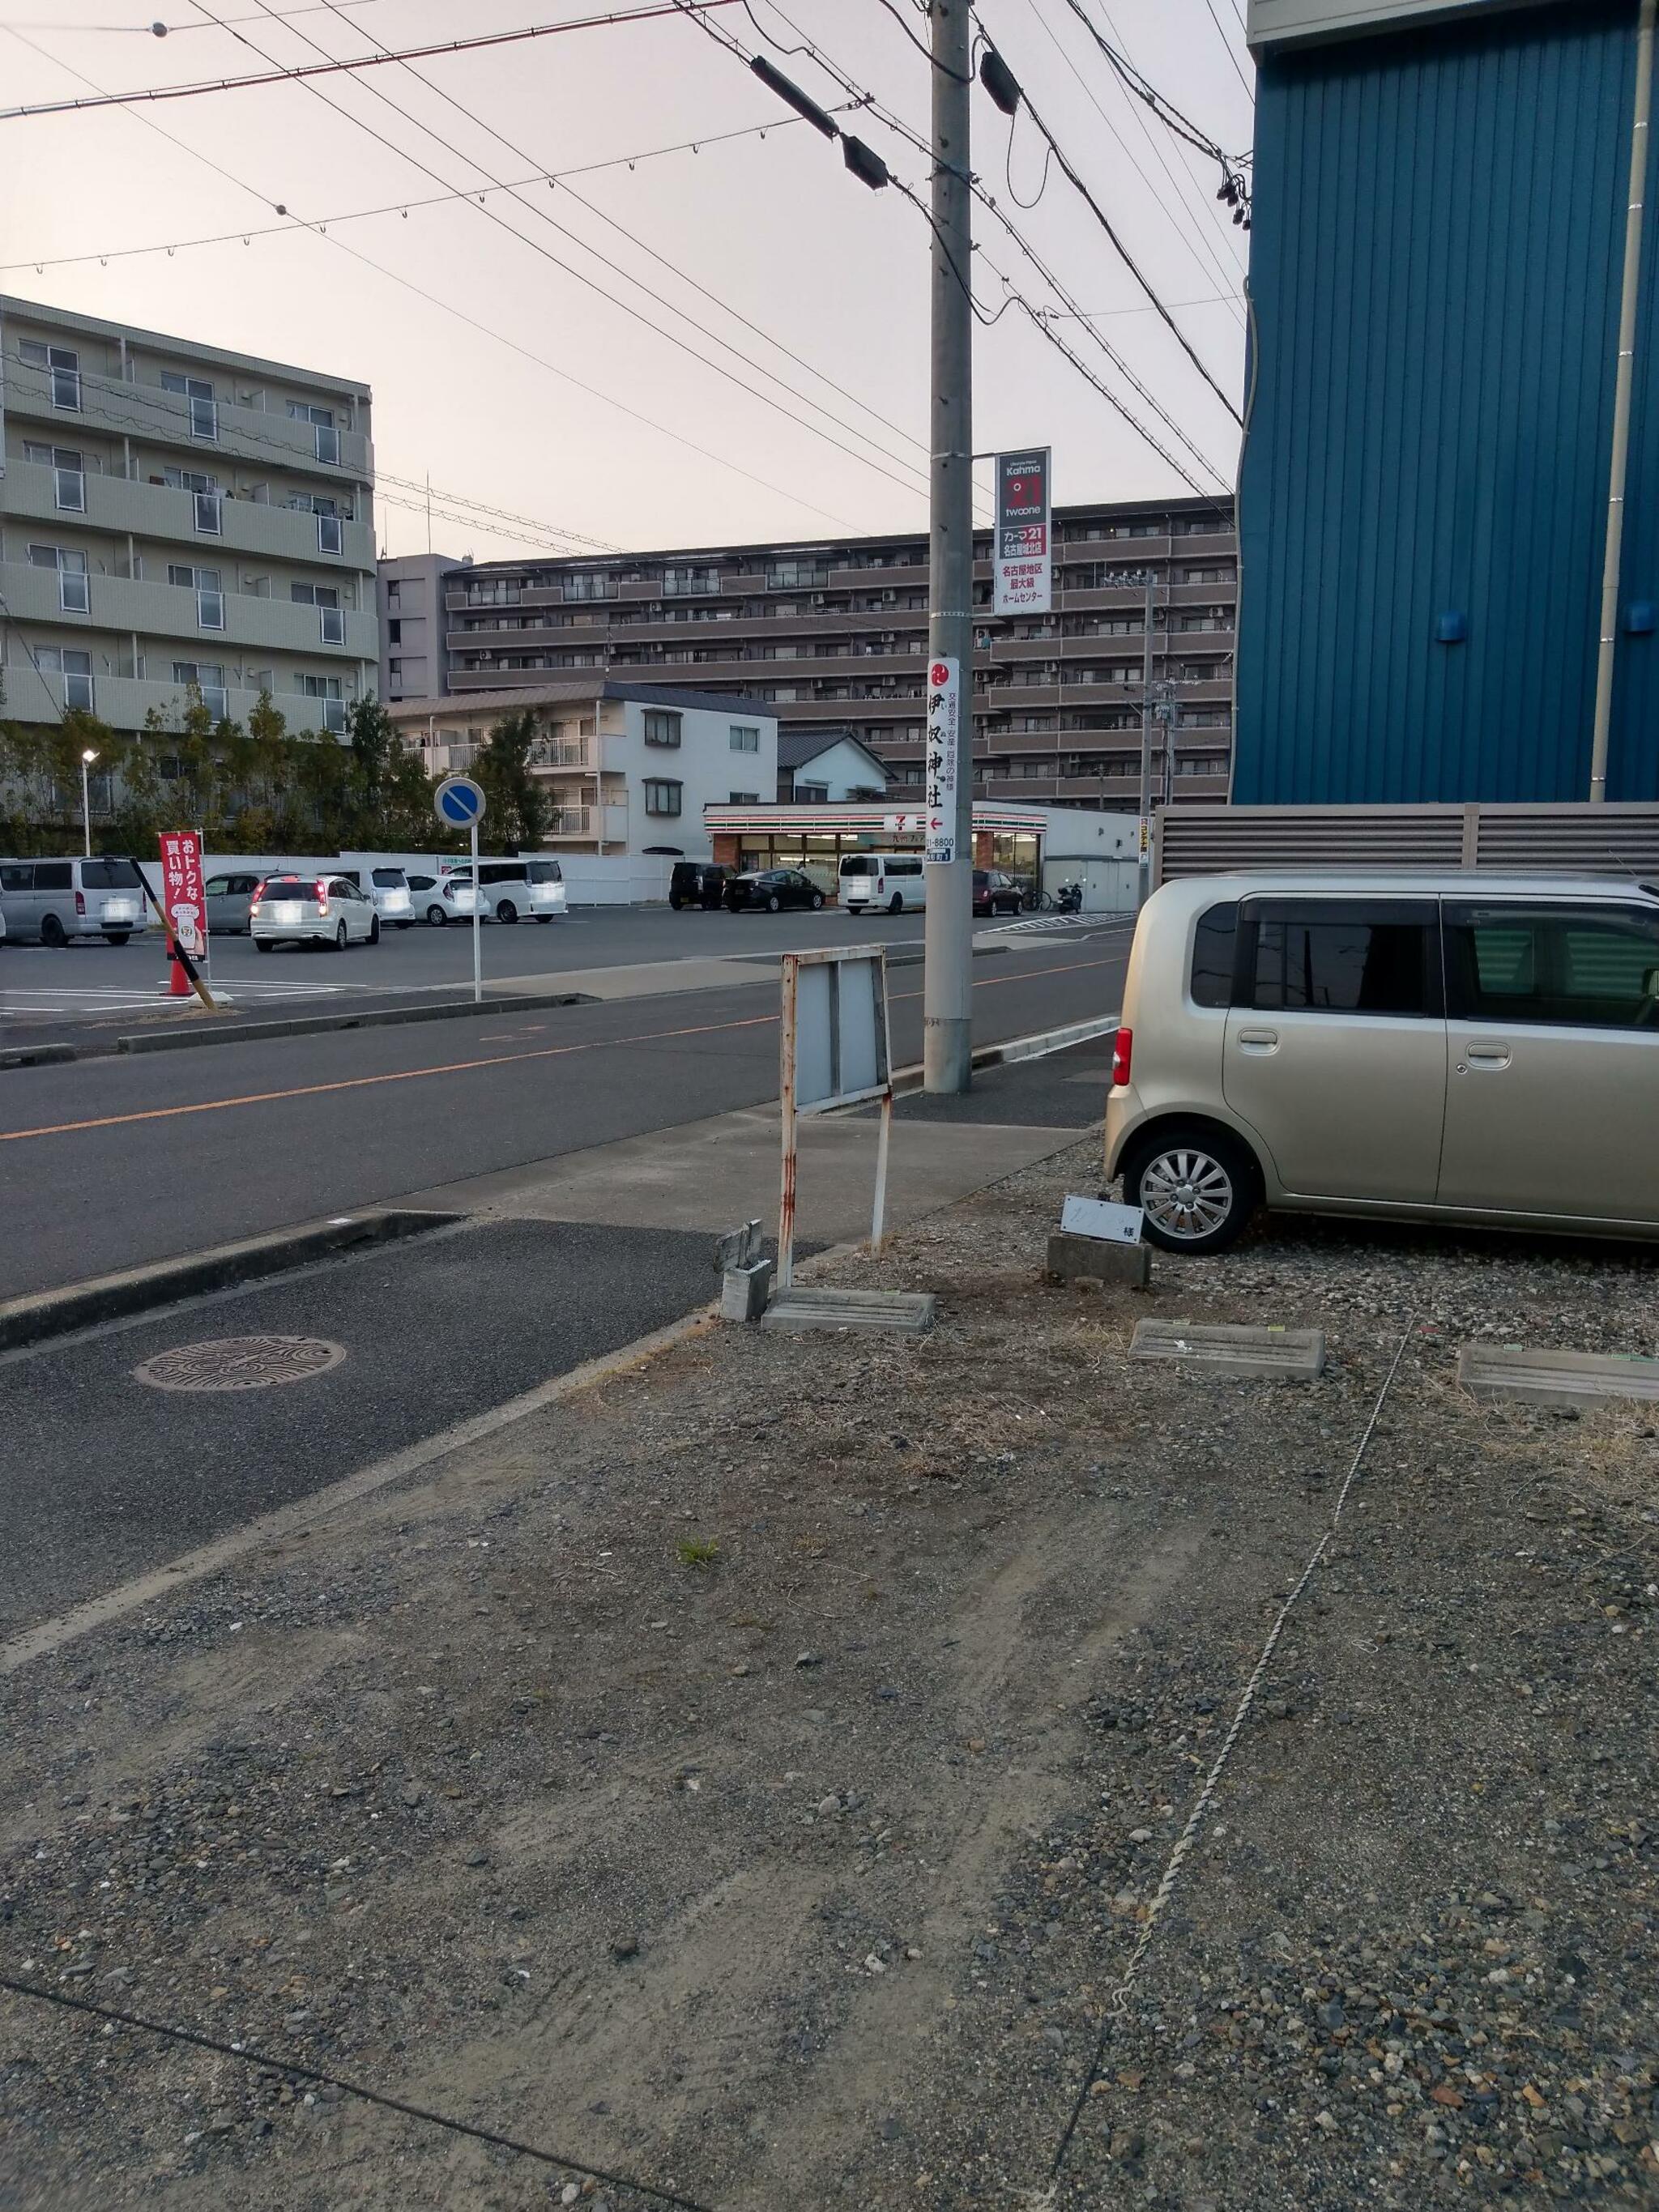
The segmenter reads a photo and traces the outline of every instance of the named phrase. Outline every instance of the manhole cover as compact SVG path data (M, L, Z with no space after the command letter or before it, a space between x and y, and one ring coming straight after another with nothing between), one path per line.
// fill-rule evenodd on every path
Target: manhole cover
M345 1358L345 1346L328 1340L288 1335L264 1335L216 1340L173 1348L148 1359L132 1370L135 1380L161 1389L200 1392L234 1391L305 1381L331 1370Z

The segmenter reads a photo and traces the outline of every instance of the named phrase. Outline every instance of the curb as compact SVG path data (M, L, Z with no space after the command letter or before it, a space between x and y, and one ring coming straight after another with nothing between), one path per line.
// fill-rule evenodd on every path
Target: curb
M49 1291L0 1302L0 1352L21 1347L95 1324L163 1306L180 1298L275 1275L302 1262L357 1247L416 1235L460 1218L453 1213L389 1208L346 1216L270 1233Z
M505 996L475 1003L470 1000L329 1015L302 1016L247 1024L213 1029L176 1029L119 1036L112 1049L121 1054L141 1054L229 1042L235 1042L520 1012L539 1007L600 1003L589 994L568 993ZM64 1048L64 1057L76 1057L76 1048Z
M1041 1058L1115 1031L1120 1025L1121 1013L1115 1012L973 1050L970 1065L975 1070ZM921 1088L924 1075L924 1064L915 1063L893 1072L892 1081L896 1096L906 1095Z
M36 1046L8 1050L0 1054L0 1069L64 1063L75 1060L81 1056L76 1047L66 1043L52 1042Z

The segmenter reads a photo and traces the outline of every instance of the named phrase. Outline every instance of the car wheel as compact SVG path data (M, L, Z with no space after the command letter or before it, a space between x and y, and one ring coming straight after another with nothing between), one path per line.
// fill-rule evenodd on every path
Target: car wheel
M672 910L678 912L681 910L684 902L678 895L671 894L669 902Z
M428 925L436 927L442 927L447 926L448 917L443 907L435 903L428 908L426 918Z
M779 895L775 892L769 896L767 901L767 908L769 913L776 914L781 910L781 900Z
M1220 1250L1237 1240L1261 1200L1261 1179L1255 1161L1243 1144L1220 1130L1171 1125L1133 1143L1122 1169L1125 1201L1142 1207L1146 1240L1165 1251L1200 1254Z
M378 945L380 938L380 925L379 915L374 915L371 920L368 940L370 945Z
M504 925L516 923L519 918L518 909L511 900L503 900L498 905L496 910L496 919Z
M124 945L130 941L131 932L122 931L105 931L106 941L113 945Z
M255 938L253 939L256 951L262 954L270 954L275 951L275 939Z
M888 910L890 915L899 915L903 909L903 900L902 893L895 891L889 903Z
M825 903L824 896L820 892L814 892L811 901L811 905L813 911L822 910Z
M42 945L52 949L64 949L67 944L67 936L61 921L56 915L47 913L41 921L40 935Z
M333 939L334 951L343 953L347 948L349 935L347 921L343 917L337 925Z

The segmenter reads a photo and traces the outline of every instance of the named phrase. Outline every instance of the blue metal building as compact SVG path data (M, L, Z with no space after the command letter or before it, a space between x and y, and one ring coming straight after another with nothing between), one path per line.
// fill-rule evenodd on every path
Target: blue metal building
M1234 801L1259 804L1585 799L1589 788L1638 41L1638 0L1251 0L1250 30L1259 68L1250 283L1254 312L1249 404L1240 487L1240 599ZM1607 797L1659 799L1659 198L1650 179L1644 234Z

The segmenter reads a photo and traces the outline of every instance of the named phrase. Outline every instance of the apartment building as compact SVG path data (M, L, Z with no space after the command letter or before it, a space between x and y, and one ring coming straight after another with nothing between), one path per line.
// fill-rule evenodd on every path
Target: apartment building
M375 689L378 661L369 389L360 383L0 295L0 674L5 716L24 722L53 720L66 708L83 708L123 732L140 729L152 708L174 722L193 684L213 712L242 720L267 690L293 731L343 735L350 702Z
M381 559L376 569L380 617L380 698L386 703L441 696L449 690L449 658L447 641L447 617L444 601L446 576L466 565L449 556L428 553Z
M842 727L882 759L894 787L921 786L928 599L927 541L922 534L706 548L662 553L478 563L446 577L451 688L481 693L544 682L586 670L652 674L704 690L739 690L774 711L784 732ZM992 617L988 533L976 540L973 746L975 791L992 799L1122 806L1137 799L1146 669L1147 577L1152 577L1155 792L1179 800L1224 799L1229 786L1238 558L1231 502L1182 500L1058 507L1054 606L1049 615Z
M528 711L536 723L527 763L546 790L550 806L543 841L550 851L614 855L652 854L708 859L714 851L704 817L705 806L770 803L779 775L777 723L770 708L751 699L608 678L602 673L551 684L395 702L387 711L404 744L420 750L424 768L433 777L471 770L493 724L509 713Z

